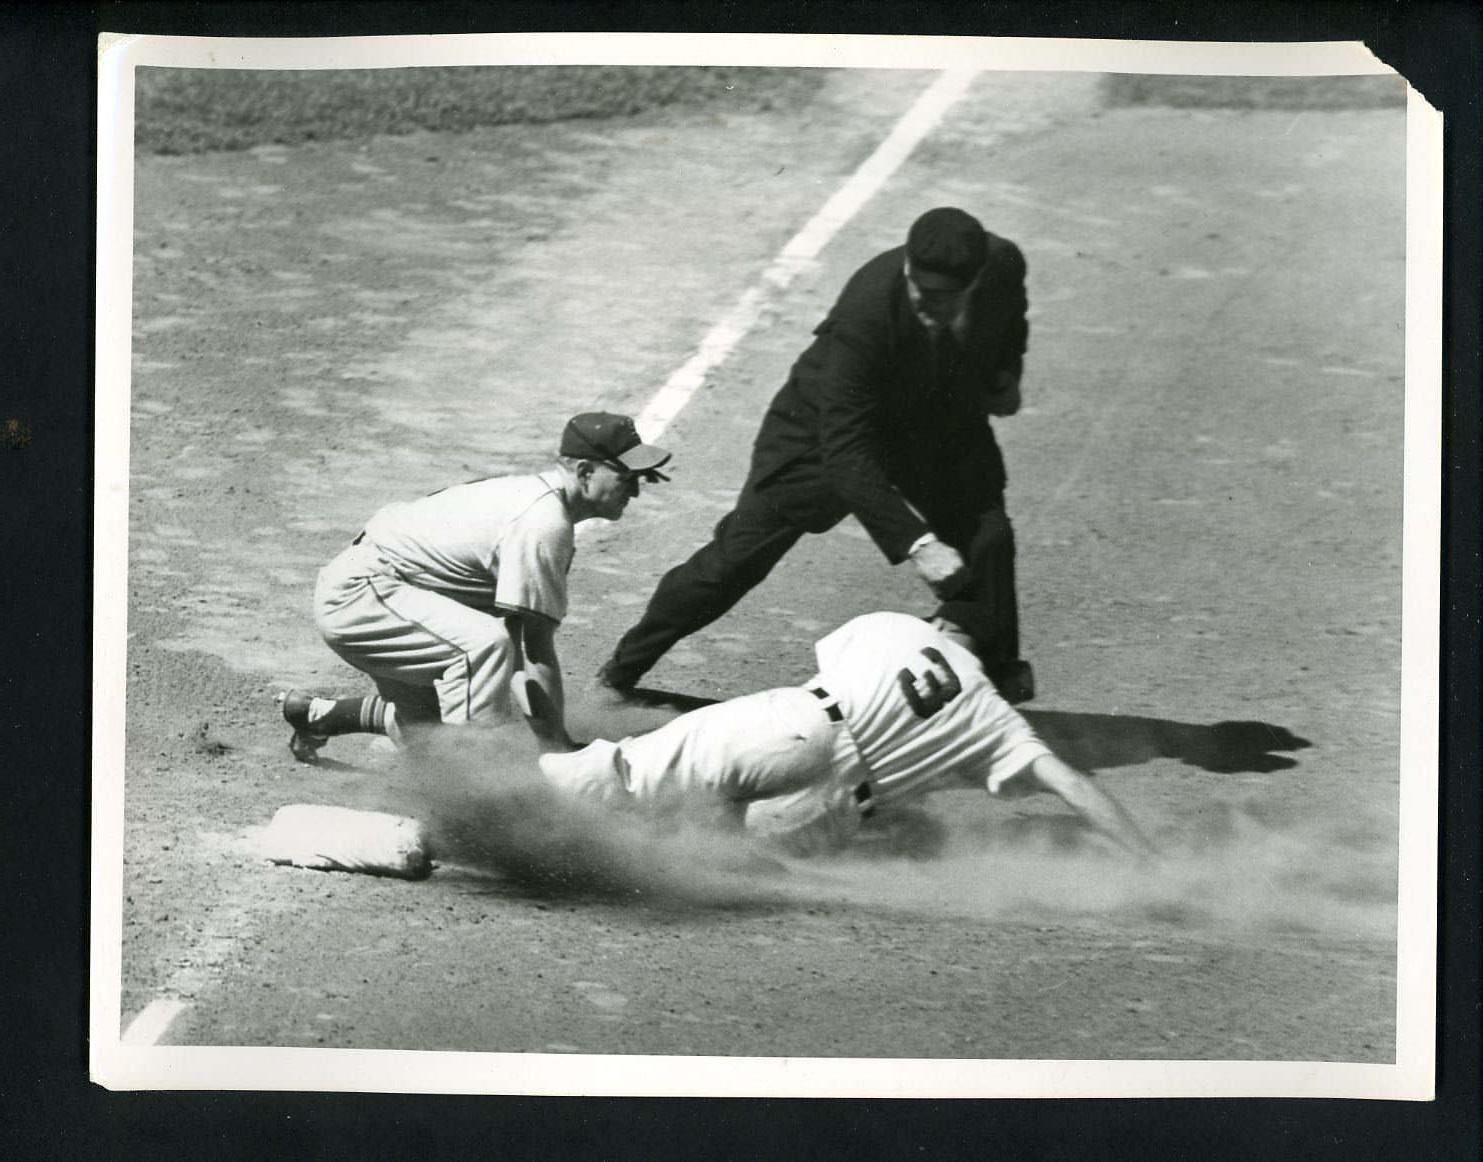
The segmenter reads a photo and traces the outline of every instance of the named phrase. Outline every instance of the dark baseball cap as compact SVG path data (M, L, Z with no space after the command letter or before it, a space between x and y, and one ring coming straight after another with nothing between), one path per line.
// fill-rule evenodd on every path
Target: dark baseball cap
M941 207L924 212L910 227L906 245L906 255L911 267L912 281L925 290L961 291L971 284L984 265L988 253L987 234L977 219L959 208Z
M671 459L671 453L656 446L642 443L633 419L627 416L603 412L577 414L568 421L563 433L559 451L562 456L599 460L622 472L635 473L651 473L660 479L668 479L655 471Z

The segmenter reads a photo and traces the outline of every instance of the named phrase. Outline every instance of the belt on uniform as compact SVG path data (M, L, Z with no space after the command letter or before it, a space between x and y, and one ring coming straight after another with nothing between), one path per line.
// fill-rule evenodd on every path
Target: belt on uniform
M822 702L821 707L832 722L838 723L843 721L843 713L836 698L822 687L812 686L807 690Z
M809 686L807 691L820 700L822 709L831 722L842 723L844 716L837 700L831 693L819 686ZM862 818L869 818L874 810L873 793L868 781L862 781L853 788L851 794L857 810Z

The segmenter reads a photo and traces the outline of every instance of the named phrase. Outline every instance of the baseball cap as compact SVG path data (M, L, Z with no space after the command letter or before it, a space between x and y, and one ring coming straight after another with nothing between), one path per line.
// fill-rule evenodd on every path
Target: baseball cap
M650 474L662 480L667 478L656 470L670 460L672 454L656 446L642 443L633 419L627 416L603 412L577 414L569 420L562 435L559 451L562 456L601 460L621 472Z
M986 232L978 220L959 208L940 207L925 212L910 226L906 246L906 256L911 266L912 281L925 290L960 291L966 288L978 274L986 261L988 249Z

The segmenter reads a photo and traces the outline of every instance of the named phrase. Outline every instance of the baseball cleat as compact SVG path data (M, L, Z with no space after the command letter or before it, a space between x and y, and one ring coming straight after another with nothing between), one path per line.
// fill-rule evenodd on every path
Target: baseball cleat
M294 729L288 743L292 756L299 762L312 765L318 762L318 751L328 742L328 736L317 734L311 730L308 716L313 697L307 693L297 690L288 690L279 693L275 700L278 704L284 718Z

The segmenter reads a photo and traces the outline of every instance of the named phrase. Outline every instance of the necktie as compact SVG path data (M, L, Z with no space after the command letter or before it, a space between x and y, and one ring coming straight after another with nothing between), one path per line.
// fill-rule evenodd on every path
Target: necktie
M950 325L935 328L931 335L934 379L940 386L946 386L952 379L957 369L959 360L959 344Z

